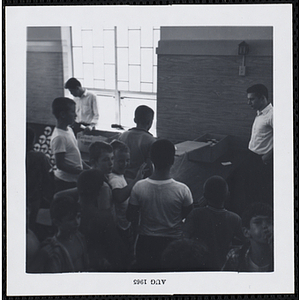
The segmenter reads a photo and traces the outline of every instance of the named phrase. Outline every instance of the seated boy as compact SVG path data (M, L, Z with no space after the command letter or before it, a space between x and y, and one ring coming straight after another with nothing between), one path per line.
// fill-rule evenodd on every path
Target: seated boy
M82 161L80 152L78 148L77 141L72 130L69 126L73 124L76 117L75 108L75 101L65 97L55 98L52 104L52 111L57 121L57 123L51 138L51 148L53 155L54 153L57 168L54 172L55 178L54 177L55 185L55 192L76 187L77 177L84 168L90 168Z
M182 221L193 208L193 201L191 193L189 189L185 184L178 182L171 178L170 174L170 170L174 162L175 148L171 142L164 139L155 141L151 147L150 154L151 159L154 165L154 172L149 178L138 181L132 189L127 212L127 220L136 222L140 214L139 236L136 247L136 252L137 266L139 270L148 271L158 271L161 269L160 262L162 252L170 242L181 237L182 233Z
M80 211L80 204L70 197L61 197L53 201L50 210L52 222L57 228L57 232L55 236L47 239L42 243L40 251L38 253L36 258L30 267L29 272L44 273L53 273L70 272L87 271L89 267L89 263L87 254L87 250L84 237L78 230L81 218Z
M258 202L252 204L245 212L242 217L243 232L248 241L248 242L241 247L230 250L227 256L227 261L221 270L227 271L250 272L271 272L274 270L273 261L273 215L272 208L267 204Z
M113 166L113 149L110 144L100 141L98 142L94 142L89 148L89 161L92 169L96 169L100 171L104 176L104 181L103 186L101 191L102 195L101 200L98 204L98 208L103 209L109 209L114 214L113 204L112 199L112 192L110 187L108 183L108 175L112 172Z
M102 201L100 192L104 181L104 175L98 169L93 169L82 172L79 177L78 182L78 189L81 205L82 203L82 218L80 227L80 231L85 235L87 242L92 271L122 271L126 269L128 258L128 254L119 236L112 216L107 209L100 209L96 206Z
M120 135L119 140L125 143L129 147L130 151L130 163L125 173L125 177L129 179L134 179L141 165L145 162L147 163L148 174L144 175L149 176L152 172L152 165L149 158L150 148L153 143L156 139L149 132L153 122L154 115L154 111L150 107L143 105L136 108L135 113L134 122L136 123L136 127L132 128L125 132Z
M228 252L235 236L239 240L243 240L243 236L241 224L241 218L236 214L225 209L224 206L229 194L227 182L221 176L211 176L204 184L204 197L207 201L208 205L204 207L197 208L192 211L187 218L184 227L184 233L185 237L200 240L206 243L210 254L210 260L209 264L212 269L210 270L220 270L224 264Z
M112 174L111 172L108 176L109 183L112 188L112 192L113 200L115 207L116 218L118 231L124 242L129 248L133 254L133 234L131 224L126 217L126 213L130 194L133 187L137 181L143 178L144 167L147 165L145 163L141 166L134 180L132 180L128 185L124 177L125 170L129 164L130 160L130 152L128 146L122 142L115 139L111 144L113 151L114 157Z

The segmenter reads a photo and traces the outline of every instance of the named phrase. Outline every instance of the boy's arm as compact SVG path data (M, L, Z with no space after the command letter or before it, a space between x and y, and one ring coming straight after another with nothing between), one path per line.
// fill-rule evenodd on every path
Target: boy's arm
M129 198L131 191L136 182L142 179L144 175L144 170L146 166L146 163L143 163L140 168L137 174L135 179L131 181L128 185L122 188L116 188L112 190L112 193L114 202L119 203L121 203L125 201Z
M83 168L85 170L91 169L91 168L86 162L82 160Z
M65 152L59 152L61 153L56 153L55 156L56 164L57 168L67 173L74 174L80 174L82 171L83 170L79 168L75 168L71 166L66 164L65 161Z
M191 213L186 219L183 225L183 237L188 238L192 238L193 236L194 227L193 220L194 220L193 215L195 214Z
M128 206L127 210L126 215L127 220L135 224L139 223L138 222L139 216L139 207L138 205L134 205L129 203Z
M187 217L190 212L192 211L194 206L193 207L193 203L187 206L183 206L182 211L182 217L183 219Z
M108 184L104 182L102 187L101 187L99 196L97 200L97 205L99 209L110 209L112 205L112 194L111 189Z
M186 218L190 212L191 212L194 207L193 204L193 200L192 195L190 190L186 185L185 190L185 195L183 200L182 213L182 219Z
M273 149L270 150L270 151L263 155L262 156L261 158L264 164L271 164L273 159Z

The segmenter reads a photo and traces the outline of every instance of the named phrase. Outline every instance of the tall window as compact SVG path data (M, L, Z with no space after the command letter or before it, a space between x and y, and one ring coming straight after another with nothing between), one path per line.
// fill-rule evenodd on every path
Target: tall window
M97 95L98 105L100 118L96 128L104 130L111 130L111 125L116 124L121 125L126 129L134 126L133 117L134 110L137 106L142 104L147 105L153 109L156 115L157 64L156 48L160 37L160 28L147 27L131 28L116 27L108 28L84 28L72 26L72 35L73 76L79 79L82 83L82 85ZM156 117L150 132L156 136Z

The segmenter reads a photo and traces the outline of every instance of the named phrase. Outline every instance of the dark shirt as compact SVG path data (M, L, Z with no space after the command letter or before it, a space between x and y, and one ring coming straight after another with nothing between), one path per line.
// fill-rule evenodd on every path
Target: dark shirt
M90 205L82 208L81 217L81 222L79 230L83 233L86 239L92 271L123 271L126 269L128 256L126 252L126 248L118 234L116 226L112 215L109 210L100 210L94 206Z
M188 215L184 227L184 235L188 238L193 238L204 242L208 248L209 252L211 270L220 270L225 262L226 256L231 246L234 236L241 240L244 239L241 226L241 218L236 214L225 209L217 209L210 206L195 209Z
M51 166L47 157L44 153L31 150L26 153L26 185L27 201L29 205L36 201L40 202L43 198L49 201L49 204L52 196L53 187L51 185L51 177L49 172L51 168Z

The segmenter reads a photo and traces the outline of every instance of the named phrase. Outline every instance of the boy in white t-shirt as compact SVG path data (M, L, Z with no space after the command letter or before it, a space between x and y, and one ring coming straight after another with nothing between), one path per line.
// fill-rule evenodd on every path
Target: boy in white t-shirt
M55 193L64 190L76 187L76 183L79 175L83 169L87 169L90 167L82 161L80 152L77 143L77 141L72 130L69 126L73 124L76 118L75 105L74 100L64 97L55 98L52 104L52 111L57 120L57 123L51 138L51 148L53 155L54 153L57 168L54 172L55 178Z
M137 267L139 271L161 271L161 254L169 243L182 237L182 221L193 208L193 201L191 191L186 185L171 178L170 174L170 170L174 162L175 147L169 140L161 139L154 142L151 147L150 154L150 158L154 165L154 173L148 178L137 182L133 188L130 197L127 213L127 219L130 221L136 221L140 215L140 222L138 231L139 235L136 247L136 251Z
M124 174L130 162L130 150L126 144L117 140L113 140L111 144L113 151L114 156L112 173L108 174L108 181L111 186L112 190L113 201L115 206L115 211L116 215L118 232L123 240L130 250L131 254L133 254L133 244L134 236L131 224L126 217L126 213L128 205L129 197L132 189L136 182L142 179L144 174L144 168L146 167L146 163L142 164L135 178L127 184L127 182L125 179Z

